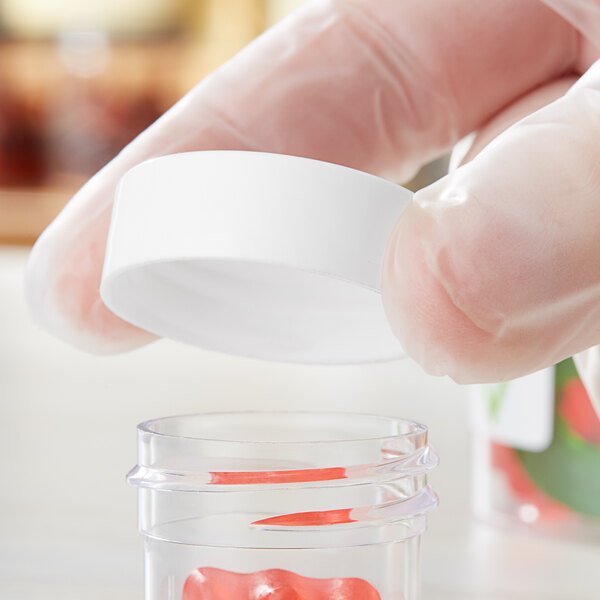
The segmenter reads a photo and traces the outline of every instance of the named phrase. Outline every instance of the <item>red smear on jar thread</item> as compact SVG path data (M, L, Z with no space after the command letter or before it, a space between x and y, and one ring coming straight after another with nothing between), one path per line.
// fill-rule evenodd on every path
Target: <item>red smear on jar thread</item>
M342 467L331 467L333 468L292 470L235 472L211 472L210 484L229 485L264 484L290 483L337 480L347 478L346 469Z
M370 583L358 578L332 578L326 579L304 577L287 570L273 569L245 574L209 567L196 569L188 576L183 589L182 600L381 600L380 595Z
M276 516L253 522L252 525L266 525L289 526L322 526L357 522L351 516L352 509L338 509L334 510L296 513Z

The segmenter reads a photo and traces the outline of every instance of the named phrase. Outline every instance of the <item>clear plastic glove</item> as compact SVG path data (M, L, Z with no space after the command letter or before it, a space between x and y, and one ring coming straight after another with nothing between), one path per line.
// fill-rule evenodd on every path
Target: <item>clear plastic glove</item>
M451 375L456 381L467 383L511 379L560 361L600 342L600 167L600 60L579 81L567 78L542 87L514 103L489 122L461 149L463 166L415 195L415 200L398 224L389 246L384 283L384 298L391 323L408 352L431 373ZM595 348L576 356L582 377L597 404L600 393L600 362ZM590 2L557 3L567 15L581 17L575 9L591 11L582 28L591 31L600 24L597 4ZM583 39L577 64L582 69L597 56L597 50Z
M85 185L34 246L27 274L28 299L35 317L44 328L82 348L97 352L121 351L139 346L153 338L114 317L102 304L98 292L113 195L117 180L128 168L152 156L200 149L247 149L301 155L339 163L401 181L470 132L479 129L508 104L568 73L581 74L596 57L596 49L564 18L537 0L496 0L484 3L467 0L333 0L312 2L275 27L202 82ZM421 193L403 218L390 245L384 284L385 303L394 329L408 351L432 372L447 373L461 382L513 377L600 342L599 324L593 313L600 279L593 259L599 248L591 232L600 218L592 200L599 180L593 168L598 126L598 75L592 72L545 116L535 115L539 127L515 126L470 163ZM568 19L581 17L582 2L563 12Z

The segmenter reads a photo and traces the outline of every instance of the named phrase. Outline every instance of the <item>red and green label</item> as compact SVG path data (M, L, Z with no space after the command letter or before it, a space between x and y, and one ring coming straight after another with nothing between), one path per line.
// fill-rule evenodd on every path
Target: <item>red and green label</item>
M505 473L513 492L522 499L537 505L546 516L558 514L567 508L580 514L595 517L600 516L600 423L585 389L578 375L572 358L555 365L555 412L553 438L548 448L540 452L535 452L505 447L497 444L493 445L493 463Z

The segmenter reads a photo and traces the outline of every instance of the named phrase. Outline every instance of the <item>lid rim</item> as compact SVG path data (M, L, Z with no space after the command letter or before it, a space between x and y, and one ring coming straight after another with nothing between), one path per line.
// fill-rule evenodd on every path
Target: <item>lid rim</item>
M151 333L215 351L285 363L324 364L357 364L385 362L400 358L404 354L387 321L380 297L384 252L395 223L412 198L411 192L389 181L349 167L296 156L244 151L199 151L158 157L136 165L122 177L117 188L100 290L102 300L115 315Z

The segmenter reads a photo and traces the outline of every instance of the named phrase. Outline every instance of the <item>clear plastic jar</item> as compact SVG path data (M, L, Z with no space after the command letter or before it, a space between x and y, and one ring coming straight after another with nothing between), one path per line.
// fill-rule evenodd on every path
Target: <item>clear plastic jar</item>
M226 593L252 599L418 600L420 584L420 536L426 531L427 513L437 506L437 497L427 483L428 472L437 464L437 455L429 448L427 428L414 422L378 416L338 413L264 412L202 414L168 417L139 425L139 463L128 476L128 482L139 488L139 527L145 538L145 600L218 600Z
M549 369L509 382L476 387L473 407L474 419L473 454L473 506L477 516L494 524L521 526L542 533L559 537L600 540L600 423L571 358Z

